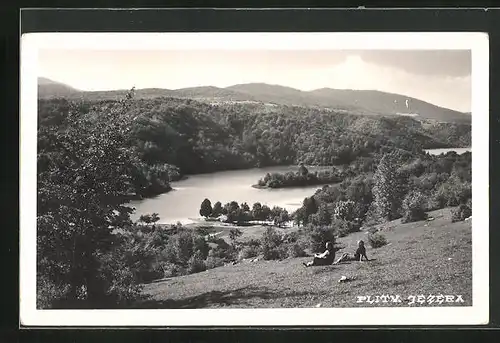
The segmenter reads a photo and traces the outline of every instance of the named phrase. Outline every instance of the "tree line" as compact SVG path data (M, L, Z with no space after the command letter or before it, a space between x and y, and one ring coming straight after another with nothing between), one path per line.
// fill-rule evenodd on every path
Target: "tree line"
M252 209L245 201L241 205L234 201L228 202L223 207L220 201L218 201L212 206L210 199L204 199L199 210L200 215L206 218L218 218L222 216L226 217L222 220L227 223L233 223L243 225L251 221L272 221L276 226L281 226L290 220L290 216L287 210L284 208L277 206L270 207L257 202L253 204Z
M334 167L329 170L324 170L312 172L309 172L302 162L297 172L290 171L285 173L268 173L261 179L257 183L254 187L261 188L276 188L297 187L301 187L315 185L322 185L340 182L345 175Z
M368 116L363 116L311 108L291 106L278 106L270 108L257 104L228 104L212 105L187 99L158 98L154 99L131 99L123 115L130 127L123 142L140 164L140 168L136 168L130 194L141 198L169 191L171 181L177 181L184 175L234 169L281 165L299 164L331 166L336 165L348 165L361 159L373 158L396 149L417 152L424 148L458 147L470 145L470 124L422 123L411 118ZM99 130L96 108L106 108L114 106L118 103L112 100L71 102L63 99L39 100L39 139L46 142L51 140L50 132L66 130L69 124L68 117L71 111L77 110L86 115L89 124ZM329 182L338 178L334 173L327 172L322 175L292 176L282 177L274 176L265 182L271 187L293 184ZM59 149L50 143L45 149Z

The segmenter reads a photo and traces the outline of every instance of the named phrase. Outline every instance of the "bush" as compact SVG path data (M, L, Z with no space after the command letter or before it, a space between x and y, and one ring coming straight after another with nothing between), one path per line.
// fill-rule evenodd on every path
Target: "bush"
M211 269L223 266L224 265L224 261L222 258L211 256L209 256L205 262L206 267L207 269Z
M303 257L307 256L306 252L304 251L303 247L300 243L296 242L289 245L288 246L288 257L292 257L294 258L299 257Z
M197 252L189 259L188 264L188 271L191 275L191 273L196 273L204 271L207 269L204 261L201 256L201 253Z
M334 230L335 234L339 237L344 237L351 233L355 232L359 232L361 226L359 223L349 222L342 220L338 219L333 221L331 226L335 229Z
M161 267L163 271L163 277L172 277L177 276L184 275L188 274L187 270L181 266L178 265L174 263L168 262L161 262Z
M472 215L472 209L466 204L460 204L458 207L452 210L452 222L456 222L464 220Z
M448 180L439 186L433 197L436 204L438 208L442 208L448 206L457 206L462 203L465 203L470 197L471 199L472 191L471 183L462 181L456 176L452 175Z
M53 283L50 279L42 275L37 275L37 309L50 309L56 305L57 301L65 298L65 296L69 291L69 285L65 285L64 287L59 287Z
M233 247L226 243L225 245L219 245L215 248L210 250L209 255L209 257L214 257L219 258L226 262L232 261L235 260L236 256L236 252L234 248Z
M283 242L287 244L289 244L297 242L299 240L300 236L299 232L295 231L294 232L290 232L285 234L283 238Z
M250 239L249 241L245 243L246 246L255 247L260 247L261 245L261 241L256 239Z
M405 197L402 204L403 212L402 223L406 223L418 221L426 219L427 215L425 211L426 199L420 191L410 191Z
M331 241L334 245L335 241L335 228L332 226L309 226L308 230L309 236L310 250L314 253L323 252L325 249L326 242Z
M181 230L170 238L162 254L163 260L183 266L187 266L187 263L194 254L199 253L201 260L203 260L208 256L209 248L208 244L204 237L195 233L193 230Z
M243 259L252 258L258 256L259 252L259 248L255 246L248 246L246 247L245 247L240 251L238 256L240 260Z
M376 233L370 233L368 236L368 241L371 247L374 248L378 248L383 246L387 244L387 242L386 238L382 234Z
M270 227L264 233L261 240L261 245L262 249L263 257L266 260L280 259L283 255L283 253L280 249L280 245L282 244L282 240L281 236L275 229Z

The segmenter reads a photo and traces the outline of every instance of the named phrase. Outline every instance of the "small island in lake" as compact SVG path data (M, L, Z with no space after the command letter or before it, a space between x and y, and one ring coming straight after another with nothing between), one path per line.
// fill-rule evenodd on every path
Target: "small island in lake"
M302 187L304 186L321 185L331 184L341 182L343 178L340 171L333 167L329 170L316 171L312 173L308 171L308 170L303 163L301 163L297 172L290 171L286 173L268 173L254 185L252 187L261 189L268 188Z

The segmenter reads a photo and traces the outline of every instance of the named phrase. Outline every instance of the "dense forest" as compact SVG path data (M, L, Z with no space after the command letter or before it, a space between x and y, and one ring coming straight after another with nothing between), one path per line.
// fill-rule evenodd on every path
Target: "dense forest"
M409 118L366 117L308 108L251 104L211 105L189 100L171 99L134 100L132 93L122 101L72 102L61 99L39 101L38 141L37 272L37 306L41 308L103 308L126 307L138 299L142 283L158 278L197 272L228 262L262 253L265 259L304 256L306 250L317 253L325 242L374 222L400 218L404 221L423 220L430 209L459 205L455 220L463 220L471 212L471 153L432 156L423 152L423 148L470 146L470 125L422 122ZM190 174L250 167L300 163L342 166L342 183L325 187L304 201L301 209L291 214L280 208L233 203L212 205L208 198L200 208L200 214L209 218L225 211L231 221L240 222L253 219L271 219L279 226L290 218L301 230L282 236L270 227L259 241L238 242L239 230L231 231L231 244L209 236L203 228L189 230L178 225L167 231L157 225L158 215L142 216L138 223L130 220L132 209L124 205L130 196L147 196L170 190L169 182ZM299 175L309 175L305 169L299 169Z
M269 106L262 104L224 104L212 105L187 99L156 98L131 101L126 110L125 117L130 126L127 136L127 145L133 149L135 155L142 164L131 193L143 197L169 191L168 182L179 179L184 175L234 169L303 163L309 165L346 165L363 158L373 158L396 149L418 152L425 148L470 147L470 124L460 124L417 121L409 117L379 117L354 115L319 109L289 106ZM47 130L63 130L67 125L67 117L71 108L88 114L93 108L112 107L118 101L81 101L76 104L64 99L39 100L39 136L42 141Z

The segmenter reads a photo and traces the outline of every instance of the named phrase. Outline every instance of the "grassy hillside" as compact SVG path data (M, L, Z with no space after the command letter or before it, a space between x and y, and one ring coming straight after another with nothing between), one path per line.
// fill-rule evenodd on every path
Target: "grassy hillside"
M388 245L375 249L367 247L367 254L371 262L349 262L338 265L306 268L301 264L311 258L291 258L281 261L269 261L245 262L235 265L230 265L146 285L142 293L150 299L134 306L154 308L212 308L281 307L343 307L368 306L356 303L356 295L400 295L404 301L399 304L385 304L393 306L409 306L405 299L410 295L462 295L465 303L441 304L470 306L472 302L472 270L471 221L451 223L451 212L449 208L428 213L436 220L403 224L398 220L376 226L388 241ZM341 249L336 256L344 252L353 252L357 240L367 238L363 231L338 239ZM354 281L343 283L337 282L343 275L357 277ZM252 228L247 228L242 239L247 235L254 236Z

